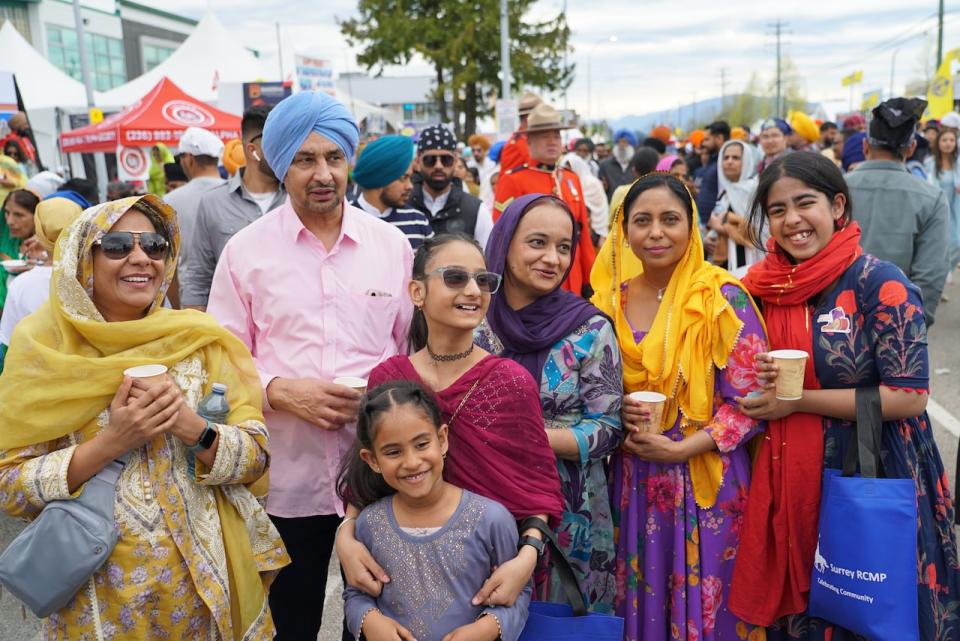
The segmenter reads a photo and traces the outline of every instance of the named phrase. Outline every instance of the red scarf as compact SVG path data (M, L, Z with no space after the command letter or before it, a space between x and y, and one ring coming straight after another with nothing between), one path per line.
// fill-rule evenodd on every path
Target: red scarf
M823 464L823 431L821 415L796 413L782 419L768 422L768 432L761 444L755 464L732 582L729 607L738 617L752 624L767 626L786 615L800 613L806 610L818 533L819 504ZM813 259L794 265L771 239L770 252L763 261L753 266L743 282L752 295L761 298L771 349L799 349L811 354L806 363L804 385L805 389L820 389L813 362L813 335L808 302L838 278L861 254L859 225L855 221L834 234L829 243Z

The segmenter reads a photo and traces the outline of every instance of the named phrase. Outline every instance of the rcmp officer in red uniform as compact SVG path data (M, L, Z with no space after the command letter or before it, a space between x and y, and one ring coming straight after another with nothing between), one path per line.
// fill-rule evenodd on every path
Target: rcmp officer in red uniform
M533 193L552 194L565 201L582 231L574 262L563 288L579 295L589 283L589 276L595 257L595 250L591 242L589 216L580 181L575 173L558 165L563 152L560 131L565 128L559 111L546 104L539 104L531 112L528 118L526 133L529 158L526 163L504 172L499 179L496 186L493 216L495 222L514 198Z

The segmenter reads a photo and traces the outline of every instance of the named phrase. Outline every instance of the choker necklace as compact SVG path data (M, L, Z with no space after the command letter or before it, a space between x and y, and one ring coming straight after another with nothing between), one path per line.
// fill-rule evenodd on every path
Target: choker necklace
M427 343L426 347L430 358L435 362L452 362L464 359L471 355L475 345L471 343L470 347L463 352L454 354L435 354Z

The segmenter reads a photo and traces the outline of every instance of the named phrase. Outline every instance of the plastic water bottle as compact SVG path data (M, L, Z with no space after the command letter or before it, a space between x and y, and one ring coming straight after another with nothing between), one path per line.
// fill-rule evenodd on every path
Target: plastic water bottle
M219 383L213 383L211 392L204 397L200 402L197 409L198 415L211 422L217 424L225 424L230 408L225 396L228 388L225 384Z
M220 383L214 383L210 393L203 398L198 405L197 410L197 414L208 421L215 424L225 424L230 410L230 408L225 396L227 389L227 385ZM195 477L195 455L191 452L187 452L188 471L191 478Z

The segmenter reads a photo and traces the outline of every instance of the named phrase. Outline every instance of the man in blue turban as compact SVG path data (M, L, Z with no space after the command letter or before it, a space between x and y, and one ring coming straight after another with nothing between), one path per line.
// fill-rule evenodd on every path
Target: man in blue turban
M792 151L788 146L787 138L793 131L789 124L781 118L770 118L762 122L760 136L760 145L765 156L761 161L758 169L760 173L779 157Z
M342 103L325 93L314 91L303 91L281 101L269 114L263 129L262 147L268 163L279 180L283 183L296 211L322 214L341 210L346 190L349 164L355 153L359 140L359 129L352 115Z
M286 188L287 200L233 235L220 254L206 310L239 338L254 355L264 398L264 420L271 434L270 455L272 470L267 510L293 561L280 570L269 592L270 611L277 629L276 641L316 640L321 625L328 566L345 505L337 495L337 475L356 439L350 426L356 422L365 380L381 362L406 350L406 336L413 315L407 291L413 260L412 248L402 232L394 226L345 202L349 165L360 137L355 120L340 102L322 93L302 92L278 103L265 121L261 146L268 164Z
M434 235L428 219L421 211L405 206L413 190L412 177L415 146L411 138L399 135L387 135L370 143L361 151L353 172L353 177L361 191L350 204L396 226L405 234L413 250L419 249L425 239Z

